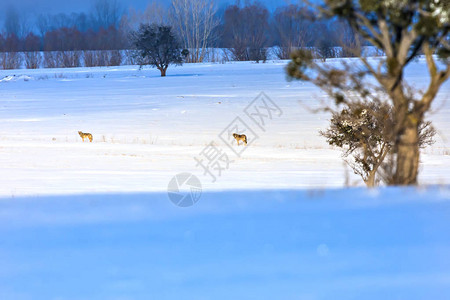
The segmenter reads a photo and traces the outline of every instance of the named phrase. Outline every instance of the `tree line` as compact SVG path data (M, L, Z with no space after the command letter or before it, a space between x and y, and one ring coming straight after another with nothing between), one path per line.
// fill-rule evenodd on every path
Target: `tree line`
M47 67L59 66L64 67L79 66L81 57L85 66L120 64L127 54L118 50L129 50L133 46L130 36L138 29L140 24L158 24L172 27L183 48L190 50L185 62L215 61L220 57L224 60L244 60L265 61L268 57L268 47L274 47L275 56L281 59L288 59L291 51L303 47L314 48L318 57L324 58L348 55L338 48L344 40L348 46L355 37L349 26L337 20L321 19L317 13L299 4L284 5L271 12L263 4L255 2L242 5L234 4L218 10L214 1L202 0L172 0L169 9L156 3L150 3L144 11L137 11L133 9L125 10L114 0L97 0L89 13L55 14L57 15L41 14L32 23L12 7L6 11L3 20L3 29L0 34L1 68L15 68L24 58L26 67L36 67L40 65ZM134 63L131 55L126 57L128 63ZM44 57L35 53L44 51ZM24 51L25 55L13 54ZM225 49L217 54L218 48Z

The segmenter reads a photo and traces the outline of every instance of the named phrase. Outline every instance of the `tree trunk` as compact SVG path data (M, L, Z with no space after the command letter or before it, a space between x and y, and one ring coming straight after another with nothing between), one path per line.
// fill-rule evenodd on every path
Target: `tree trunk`
M397 160L396 169L393 180L395 185L413 185L417 184L417 179L419 163L419 157L418 128L419 120L412 115L409 115L406 120L401 134L396 144L397 152Z
M376 170L371 172L370 172L368 177L365 181L366 186L370 188L375 187L375 182Z
M403 74L401 69L397 63L391 63L393 66L391 72L391 77L387 86L387 90L392 89L390 94L395 108L395 127L394 131L395 135L395 143L394 148L395 158L395 172L390 182L395 185L416 185L419 165L419 148L418 125L421 123L423 115L418 111L412 112L409 111L410 101L404 93L402 81Z
M167 68L163 68L159 69L161 73L161 77L165 77L166 76L166 72Z

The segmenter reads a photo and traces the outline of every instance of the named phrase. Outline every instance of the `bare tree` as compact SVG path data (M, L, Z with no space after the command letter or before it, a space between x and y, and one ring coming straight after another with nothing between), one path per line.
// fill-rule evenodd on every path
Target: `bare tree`
M117 28L119 24L121 17L122 13L122 9L117 0L98 0L93 4L92 12L91 16L96 30L102 28L106 29L112 26Z
M77 13L72 13L71 16L73 20L73 26L75 26L78 30L82 32L86 32L91 25L88 15L82 12L83 13L75 14Z
M36 22L36 27L42 39L43 39L45 35L47 32L52 30L52 27L50 19L50 15L45 14L41 14L37 17Z
M19 15L17 11L14 6L9 6L5 14L4 27L6 35L12 35L19 36L21 32L20 27Z
M319 58L324 62L329 58L334 58L338 57L337 48L338 42L336 41L335 24L334 22L328 22L325 20L320 19L315 22L311 29L312 33L314 34L313 45L315 52L315 58Z
M23 61L23 57L21 52L19 52L21 48L21 42L19 38L14 34L10 34L5 38L0 34L0 67L3 69L17 69L21 67Z
M72 16L68 15L64 13L58 13L60 14L53 15L51 18L51 22L54 29L65 28L71 28L76 27L76 19Z
M75 28L60 28L60 29L51 31L46 33L44 39L44 66L49 68L62 67L79 67L81 64L81 51L83 43L83 37L80 31Z
M86 67L105 66L116 66L121 65L123 59L121 51L117 50L84 50L82 56L84 60L84 64Z
M362 55L362 50L361 46L362 42L360 37L357 34L353 28L344 22L340 22L336 24L338 38L342 52L340 53L340 57L358 57Z
M171 19L170 21L178 32L182 41L184 48L189 50L188 62L202 62L206 54L208 47L212 41L212 33L214 29L219 23L215 15L217 10L216 8L215 1L203 0L172 0L171 9Z
M45 51L43 54L43 64L44 68L58 68L62 66L61 58L57 51Z
M241 8L236 5L231 5L226 9L224 17L224 40L226 44L230 46L232 52L235 60L246 60L265 61L267 58L267 51L269 27L269 12L261 3L254 3Z
M40 42L39 37L33 34L34 33L29 33L25 39L24 43L24 47L25 65L27 69L36 69L40 67L42 61L42 57L40 51L39 53L40 47Z
M292 5L277 8L273 17L273 24L275 37L280 47L277 56L281 59L286 59L290 58L290 53L294 50L306 46L312 38L311 32L309 29L310 22L307 16L311 13L306 8L299 5L290 4Z
M6 35L14 35L20 38L24 37L30 30L28 25L27 20L23 14L21 15L17 9L13 6L9 6L5 12L4 27Z
M5 69L17 69L21 68L23 60L23 55L19 52L0 52L0 68Z
M246 25L247 32L246 34L249 41L249 59L258 62L261 60L265 62L267 58L267 53L269 21L269 11L260 3L256 2L256 3L246 6L243 10L243 14Z
M339 68L329 66L325 68L300 51L295 52L287 71L292 77L312 82L329 93L338 104L346 101L346 91L350 88L362 95L368 92L364 85L358 86L345 79L357 76L364 78L367 85L374 79L377 87L387 94L393 107L394 125L392 129L395 143L393 147L394 172L390 184L406 185L417 184L420 148L419 139L419 129L424 122L424 116L429 109L441 86L450 77L450 47L448 40L450 25L450 15L449 2L438 0L412 1L405 0L395 1L386 0L376 1L328 0L324 6L309 4L331 18L337 16L348 23L364 40L383 51L387 55L375 64L371 64L365 56L358 57L363 67L347 69L343 77L344 81L336 80L336 74L342 74ZM405 67L418 55L421 50L425 55L430 81L427 88L423 92L410 93L411 88L404 76ZM438 53L443 63L439 66L433 53ZM309 68L317 72L306 72Z
M41 14L37 17L35 22L35 26L42 39L47 32L55 30L66 27L67 28L75 28L82 32L86 32L90 28L94 27L91 19L84 13L72 13L69 15L62 13L60 13L55 15Z
M138 11L132 8L130 9L128 14L129 16L128 23L130 30L137 30L140 24L157 24L161 25L168 24L168 13L166 8L157 2L152 2L147 5L144 11Z
M232 55L234 60L243 61L248 60L247 50L248 44L247 37L244 30L245 25L245 21L241 15L241 9L237 5L233 5L226 8L224 16L224 38L224 43L227 47L231 48Z

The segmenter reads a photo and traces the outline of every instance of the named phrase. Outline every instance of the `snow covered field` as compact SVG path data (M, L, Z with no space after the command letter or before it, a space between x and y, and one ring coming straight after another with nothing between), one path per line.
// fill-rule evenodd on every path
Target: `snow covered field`
M89 299L225 299L268 299L450 299L450 189L436 187L428 190L390 188L370 191L364 188L315 191L248 191L205 193L196 205L182 209L169 202L166 193L99 195L18 198L0 203L0 299L10 300Z
M388 188L369 190L362 188L344 188L346 173L339 151L328 146L317 131L327 127L328 114L310 114L307 108L316 108L321 94L313 85L286 81L283 68L286 62L267 63L193 64L169 69L167 78L160 78L157 70L147 69L140 71L135 67L25 70L0 71L0 252L0 300L61 299L345 299L450 299L450 117L450 83L445 83L433 106L432 120L438 131L437 142L421 155L420 188ZM193 173L202 181L203 193L199 202L188 208L177 207L169 201L166 190L172 177L181 172ZM214 169L215 183L196 161L211 143L232 161L220 175ZM263 91L277 106L261 128L245 113L248 106ZM249 147L227 146L223 133L237 117L246 123ZM406 73L418 89L427 82L425 63L419 59ZM94 141L82 143L78 130L93 133ZM350 173L350 184L361 180ZM233 153L245 149L240 156Z
M262 64L245 62L225 64L192 64L169 68L167 78L160 78L156 69L137 70L136 66L111 68L51 69L0 71L0 196L6 197L28 195L122 192L166 191L169 180L177 173L189 172L199 177L205 190L342 187L345 180L345 169L338 150L330 148L317 131L327 127L328 114L311 114L305 107L315 108L322 95L314 86L296 81L288 83L284 71L285 62L273 62ZM450 184L449 102L450 84L446 82L435 102L432 118L439 132L436 144L426 150L423 156L420 177L420 184ZM252 144L238 158L218 136L236 117L240 117L259 138L248 141ZM274 115L272 120L267 120L263 131L245 115L244 110L259 93L264 91L282 111L282 116ZM232 162L220 175L215 171L216 181L212 184L212 179L195 160L210 142L227 153ZM427 81L424 61L420 60L408 70L408 77L420 87ZM82 143L77 130L93 133L94 143ZM352 176L352 180L361 183L358 177Z

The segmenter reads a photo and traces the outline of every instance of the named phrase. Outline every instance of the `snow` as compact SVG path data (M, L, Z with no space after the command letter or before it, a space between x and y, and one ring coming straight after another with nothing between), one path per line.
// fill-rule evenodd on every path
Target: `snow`
M431 187L427 189L386 188L379 190L368 190L364 188L313 190L287 190L206 192L195 206L180 209L167 200L167 193L150 193L16 198L11 201L0 201L0 299L263 299L449 299L450 291L450 218L450 191L448 187Z
M167 77L161 78L155 69L138 70L135 66L99 68L49 69L0 71L0 78L9 78L0 82L0 174L1 181L0 196L49 195L96 193L165 191L170 180L176 173L189 172L199 177L205 190L343 187L347 173L338 149L331 148L317 132L326 128L329 114L311 114L310 109L318 108L324 97L314 86L296 81L287 82L284 68L286 61L274 61L269 63L191 64L169 68ZM420 184L448 184L450 180L448 169L450 163L448 135L450 124L448 119L449 105L447 101L450 89L446 82L435 102L432 119L438 131L437 143L424 151L421 160ZM255 133L258 138L249 140L250 146L238 158L218 136L236 117L240 117ZM272 118L261 131L245 114L244 109L260 92L265 92L282 111L282 116ZM227 153L232 163L214 181L194 160L211 142ZM407 76L420 88L426 83L426 67L423 60L418 60L408 71ZM82 143L78 130L93 133L94 143ZM352 182L362 182L350 174Z
M0 78L0 82L18 81L19 80L28 81L32 79L32 77L25 75L15 76L17 75L8 75L10 76L6 76L1 79Z
M330 115L310 113L325 98L314 86L296 81L287 82L284 71L285 60L266 63L192 64L169 68L167 78L160 78L157 70L133 67L20 70L0 71L0 177L0 299L284 299L450 299L450 206L449 83L444 84L434 104L430 117L438 131L437 143L423 151L419 188L343 188L345 184L362 184L343 164L340 151L328 146L317 130L326 128ZM184 172L192 173L200 179L203 191L199 202L188 208L177 207L168 199L167 188L174 175ZM195 161L211 142L231 159L228 167L213 181ZM245 114L246 108L263 91L280 110L261 128ZM237 116L248 125L249 146L228 146L220 136ZM422 88L427 82L425 62L419 58L406 73L415 87ZM78 130L92 133L95 141L82 143Z

